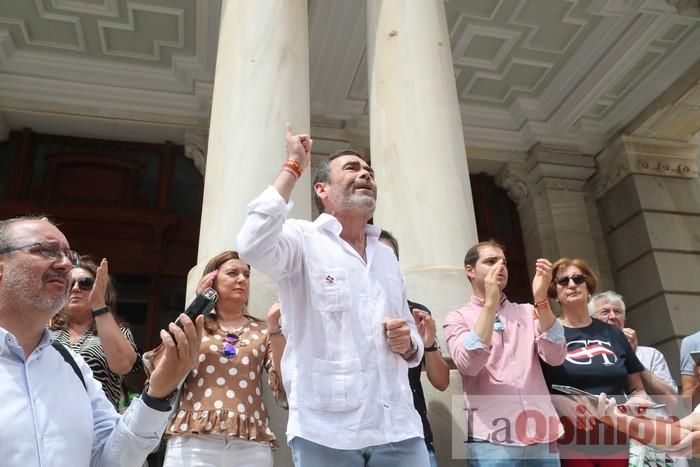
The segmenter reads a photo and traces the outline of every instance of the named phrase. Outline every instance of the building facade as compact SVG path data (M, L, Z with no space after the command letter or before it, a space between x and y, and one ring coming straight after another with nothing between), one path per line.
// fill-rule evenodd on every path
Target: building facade
M289 121L297 132L310 132L314 140L312 166L338 148L351 146L368 155L376 172L380 192L374 222L397 235L411 298L430 306L438 320L465 302L469 292L462 265L463 253L480 237L469 175L486 174L515 202L527 268L538 258L581 257L600 275L601 290L614 289L626 298L629 319L644 344L660 348L678 378L679 340L700 328L700 182L698 178L700 135L700 17L698 1L684 0L351 0L218 1L36 0L24 2L0 2L0 143L3 170L0 209L5 217L38 207L67 219L84 220L94 215L95 197L85 196L94 210L85 214L64 198L60 204L41 204L47 195L32 184L61 188L60 174L29 164L33 134L124 142L94 151L51 151L65 154L51 167L92 166L85 178L116 170L123 175L115 185L132 205L113 197L104 221L145 226L143 235L116 227L114 240L140 238L142 251L121 268L125 275L138 273L138 258L154 252L181 262L151 261L146 268L150 322L144 324L144 343L158 327L161 300L175 310L183 293L159 293L160 285L183 279L188 267L190 293L208 258L233 245L248 202L269 184L284 160L284 124ZM462 465L452 459L453 396L462 390L456 374L447 395L428 391L440 465ZM276 295L274 284L255 274L250 308L263 313ZM309 169L295 191L293 217L313 218ZM98 159L118 153L125 156L107 169L94 166ZM273 412L277 435L283 438L284 412ZM150 151L159 159L157 169L149 159L126 166ZM176 239L187 254L166 253ZM279 449L279 465L289 465L288 450ZM150 191L144 179L156 180L158 188ZM201 199L201 209L191 208L191 199ZM85 241L86 248L101 249L99 243Z

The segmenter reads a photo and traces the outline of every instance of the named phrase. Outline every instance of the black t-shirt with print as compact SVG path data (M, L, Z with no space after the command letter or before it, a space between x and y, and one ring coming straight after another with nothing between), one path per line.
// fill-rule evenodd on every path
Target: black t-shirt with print
M599 320L593 319L591 324L582 328L574 328L564 327L567 346L567 354L563 365L553 367L541 361L545 381L553 394L561 394L550 388L552 384L566 385L575 387L597 395L603 392L620 400L624 400L627 375L644 371L644 367L638 359L622 331ZM577 429L568 417L561 417L565 432L559 443L561 459L573 458L623 460L628 458L628 440L624 433L615 431L613 427L599 422L591 433Z
M551 384L567 385L582 389L594 394L604 393L618 397L624 393L627 375L644 371L644 365L639 361L622 331L615 327L593 318L591 325L580 328L564 327L567 346L567 355L565 361L561 366L553 367L541 361L546 382L551 392L555 394L560 393L551 389Z

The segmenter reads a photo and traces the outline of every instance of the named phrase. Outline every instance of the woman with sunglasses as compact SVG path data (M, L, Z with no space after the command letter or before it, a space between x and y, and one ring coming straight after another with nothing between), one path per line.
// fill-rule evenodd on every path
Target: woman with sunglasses
M131 371L137 360L136 346L131 332L122 321L118 320L115 315L116 293L108 273L108 261L102 258L99 268L91 257L82 256L77 267L71 270L71 280L68 300L63 310L51 320L50 327L52 338L80 354L92 370L94 378L102 383L102 387L107 397L117 409L122 395L122 377Z
M250 282L250 267L240 259L236 251L224 251L209 261L197 288L198 294L210 286L219 294L214 313L206 316L198 367L189 374L180 393L179 406L167 431L169 437L164 466L194 465L252 467L269 467L273 465L272 449L277 443L269 425L269 419L262 395L262 382L263 370L272 371L271 339L266 323L246 313Z
M596 288L597 280L589 266L581 259L561 258L552 265L552 280L548 292L549 298L556 298L561 308L560 321L564 328L567 345L567 356L562 366L552 367L541 361L548 388L553 385L570 386L595 394L603 393L629 396L627 403L630 408L651 404L642 386L641 373L644 369L621 330L591 317L587 305ZM554 396L552 400L560 415L566 432L559 442L561 465L565 467L626 467L628 463L628 446L626 437L609 426L597 423L590 413L572 399L562 396ZM552 394L563 394L553 389Z

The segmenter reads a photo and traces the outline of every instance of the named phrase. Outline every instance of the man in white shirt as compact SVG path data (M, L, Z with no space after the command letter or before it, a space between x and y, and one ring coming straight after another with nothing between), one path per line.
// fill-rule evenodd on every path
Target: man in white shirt
M660 351L652 347L638 345L638 339L635 329L625 327L626 319L626 310L624 301L622 296L612 291L606 291L592 297L589 303L589 312L591 316L604 322L612 325L623 331L636 355L646 369L642 374L642 380L645 390L649 395L658 396L671 396L666 402L673 401L677 395L677 385L671 376L670 371L664 356Z
M289 403L289 419L287 433L296 467L315 467L341 465L351 467L377 466L428 467L429 463L420 417L414 408L407 373L408 368L418 365L423 355L423 344L407 304L405 283L393 251L378 241L380 229L367 223L374 211L377 189L372 168L353 150L338 151L320 165L314 178L315 201L321 214L314 222L285 219L291 207L289 199L296 182L309 162L312 142L308 135L293 135L287 126L287 160L272 185L248 205L248 216L238 236L237 249L243 259L279 283L283 328L287 342L280 366Z
M623 297L613 291L606 291L592 297L589 303L589 314L593 317L614 326L623 331L636 355L645 368L641 375L645 391L650 395L671 406L675 405L677 399L677 386L670 373L669 368L664 356L659 350L652 347L638 345L638 338L635 330L626 326L626 309ZM670 457L665 459L665 455L632 440L630 451L630 465L642 464L646 458L647 463L654 464L653 460L658 460L660 465L668 465L671 461ZM685 458L680 457L673 459L673 464L677 467L685 467L689 464Z
M0 463L4 466L30 467L53 466L140 466L158 443L167 423L171 403L178 383L196 364L202 329L202 317L198 318L196 326L184 314L180 316L183 330L171 323L169 329L175 340L165 331L160 331L166 354L153 371L149 384L140 399L135 400L123 416L119 416L82 358L69 351L64 356L51 344L46 325L52 316L63 308L68 296L71 269L79 264L79 255L69 248L68 242L60 230L45 218L24 217L0 221L0 380L2 399L0 416Z

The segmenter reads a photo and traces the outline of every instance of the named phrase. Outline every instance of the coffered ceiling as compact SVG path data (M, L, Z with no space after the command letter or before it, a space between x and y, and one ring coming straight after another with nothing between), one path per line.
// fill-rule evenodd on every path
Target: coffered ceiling
M697 0L445 0L445 4L465 139L470 146L525 151L537 143L564 145L593 154L700 59L700 17ZM211 103L221 1L215 0L0 0L0 133L27 125L36 131L98 137L183 142L186 130L207 128ZM367 132L366 10L364 0L309 0L311 103L313 120L334 121L357 132Z

